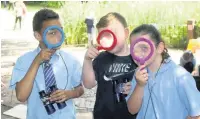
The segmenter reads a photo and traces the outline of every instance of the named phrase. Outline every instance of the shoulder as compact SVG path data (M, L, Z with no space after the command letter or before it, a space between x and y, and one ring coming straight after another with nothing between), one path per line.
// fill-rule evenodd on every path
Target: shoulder
M177 79L182 79L186 76L192 75L185 69L185 68L180 65L178 65L174 63L173 63L170 69L173 73Z
M106 52L108 51L104 51L100 53L95 59L96 60L100 60L111 57L112 55L113 54Z
M33 61L37 54L35 51L30 51L20 56L17 60L15 64L14 68L26 69L30 68L29 67Z
M101 52L93 61L92 63L93 63L93 68L97 69L96 68L100 68L99 66L105 66L106 62L108 62L109 60L112 60L111 57L113 55L105 51ZM104 65L102 65L103 63ZM108 60L108 59L110 59Z
M190 83L190 82L194 82L194 79L192 75L185 69L181 66L177 65L176 66L175 65L173 69L172 69L175 79L176 84L181 85L186 85Z
M112 54L107 52L108 51L104 51L102 52L93 60L93 64L99 63L97 64L102 63L105 61L109 61L107 60L110 59L112 56Z
M77 63L79 62L77 58L70 53L62 50L59 51L61 52L59 52L61 56L63 59L64 60L68 62L72 62Z
M20 56L17 60L17 62L26 62L27 63L32 62L37 54L35 51L30 51Z
M176 78L179 78L184 76L190 74L186 69L185 71L185 67L184 69L181 65L177 65L174 61L170 60L170 62L166 62L167 64L168 70L174 74Z
M178 79L184 76L184 75L188 75L190 73L186 71L182 66L178 65L172 60L170 58L166 60L165 60L161 69L161 72L163 72L167 73L168 76L169 74L175 78Z

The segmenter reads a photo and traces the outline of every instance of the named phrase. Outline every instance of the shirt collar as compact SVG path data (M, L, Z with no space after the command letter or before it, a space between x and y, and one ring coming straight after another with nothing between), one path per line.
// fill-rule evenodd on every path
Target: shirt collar
M42 49L38 46L36 50L36 53L39 53L41 50ZM60 51L59 49L57 50L56 51L53 55L59 55Z
M49 62L51 64L57 61L58 61L60 54L60 50L59 49L57 50L56 51L52 56L52 57ZM36 54L38 54L41 50L42 49L38 46L35 50Z
M156 76L158 72L158 74L165 72L165 71L170 69L172 65L176 64L171 60L170 56L169 58L165 59L163 63L161 65L157 72L155 72L154 73L150 71L147 69L149 73L153 75L154 74L155 75L156 73Z

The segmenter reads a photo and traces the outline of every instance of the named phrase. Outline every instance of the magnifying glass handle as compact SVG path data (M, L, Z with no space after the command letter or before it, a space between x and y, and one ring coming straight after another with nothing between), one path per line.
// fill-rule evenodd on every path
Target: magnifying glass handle
M100 50L102 50L102 47L97 47L98 52Z
M49 60L46 60L42 62L46 64L48 65L50 61L50 59L53 57L51 56Z
M143 70L147 67L145 67L139 70Z
M103 47L101 45L97 44L96 44L92 46L98 50L98 51L103 49Z
M140 65L144 65L145 63L144 59L143 61L142 59L140 62ZM140 69L142 70L146 68L145 66L144 68Z

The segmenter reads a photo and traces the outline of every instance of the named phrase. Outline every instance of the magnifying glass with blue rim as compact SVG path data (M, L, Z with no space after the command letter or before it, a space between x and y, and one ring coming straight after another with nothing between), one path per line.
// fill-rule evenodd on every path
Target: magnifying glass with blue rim
M46 28L43 33L43 41L47 48L50 49L56 49L61 46L64 41L65 37L65 36L64 32L62 28L58 26L50 26Z

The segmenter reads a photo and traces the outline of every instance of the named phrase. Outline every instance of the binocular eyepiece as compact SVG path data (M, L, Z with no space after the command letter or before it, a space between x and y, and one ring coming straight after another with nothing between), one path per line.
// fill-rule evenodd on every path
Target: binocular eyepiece
M112 82L113 86L113 91L115 98L115 102L120 103L120 102L124 102L126 101L125 97L126 99L127 94L123 94L124 90L124 84L131 81L133 77L135 70L136 69L132 70L131 71L118 74L111 76L110 78Z
M45 93L45 91L43 90L39 92L40 97L46 110L48 114L49 115L53 114L56 110L54 106L53 105L55 102L49 100L50 96L50 94L58 89L56 86L57 85L54 85L50 87L50 92L49 93ZM58 107L58 109L64 109L62 108L66 107L66 103L64 102L60 103L56 103Z
M125 99L127 95L128 94L123 94L124 89L123 88L125 83L129 82L130 80L126 78L124 79L118 80L114 80L112 81L113 85L113 89L115 97L116 102L118 103L126 101L126 99Z

